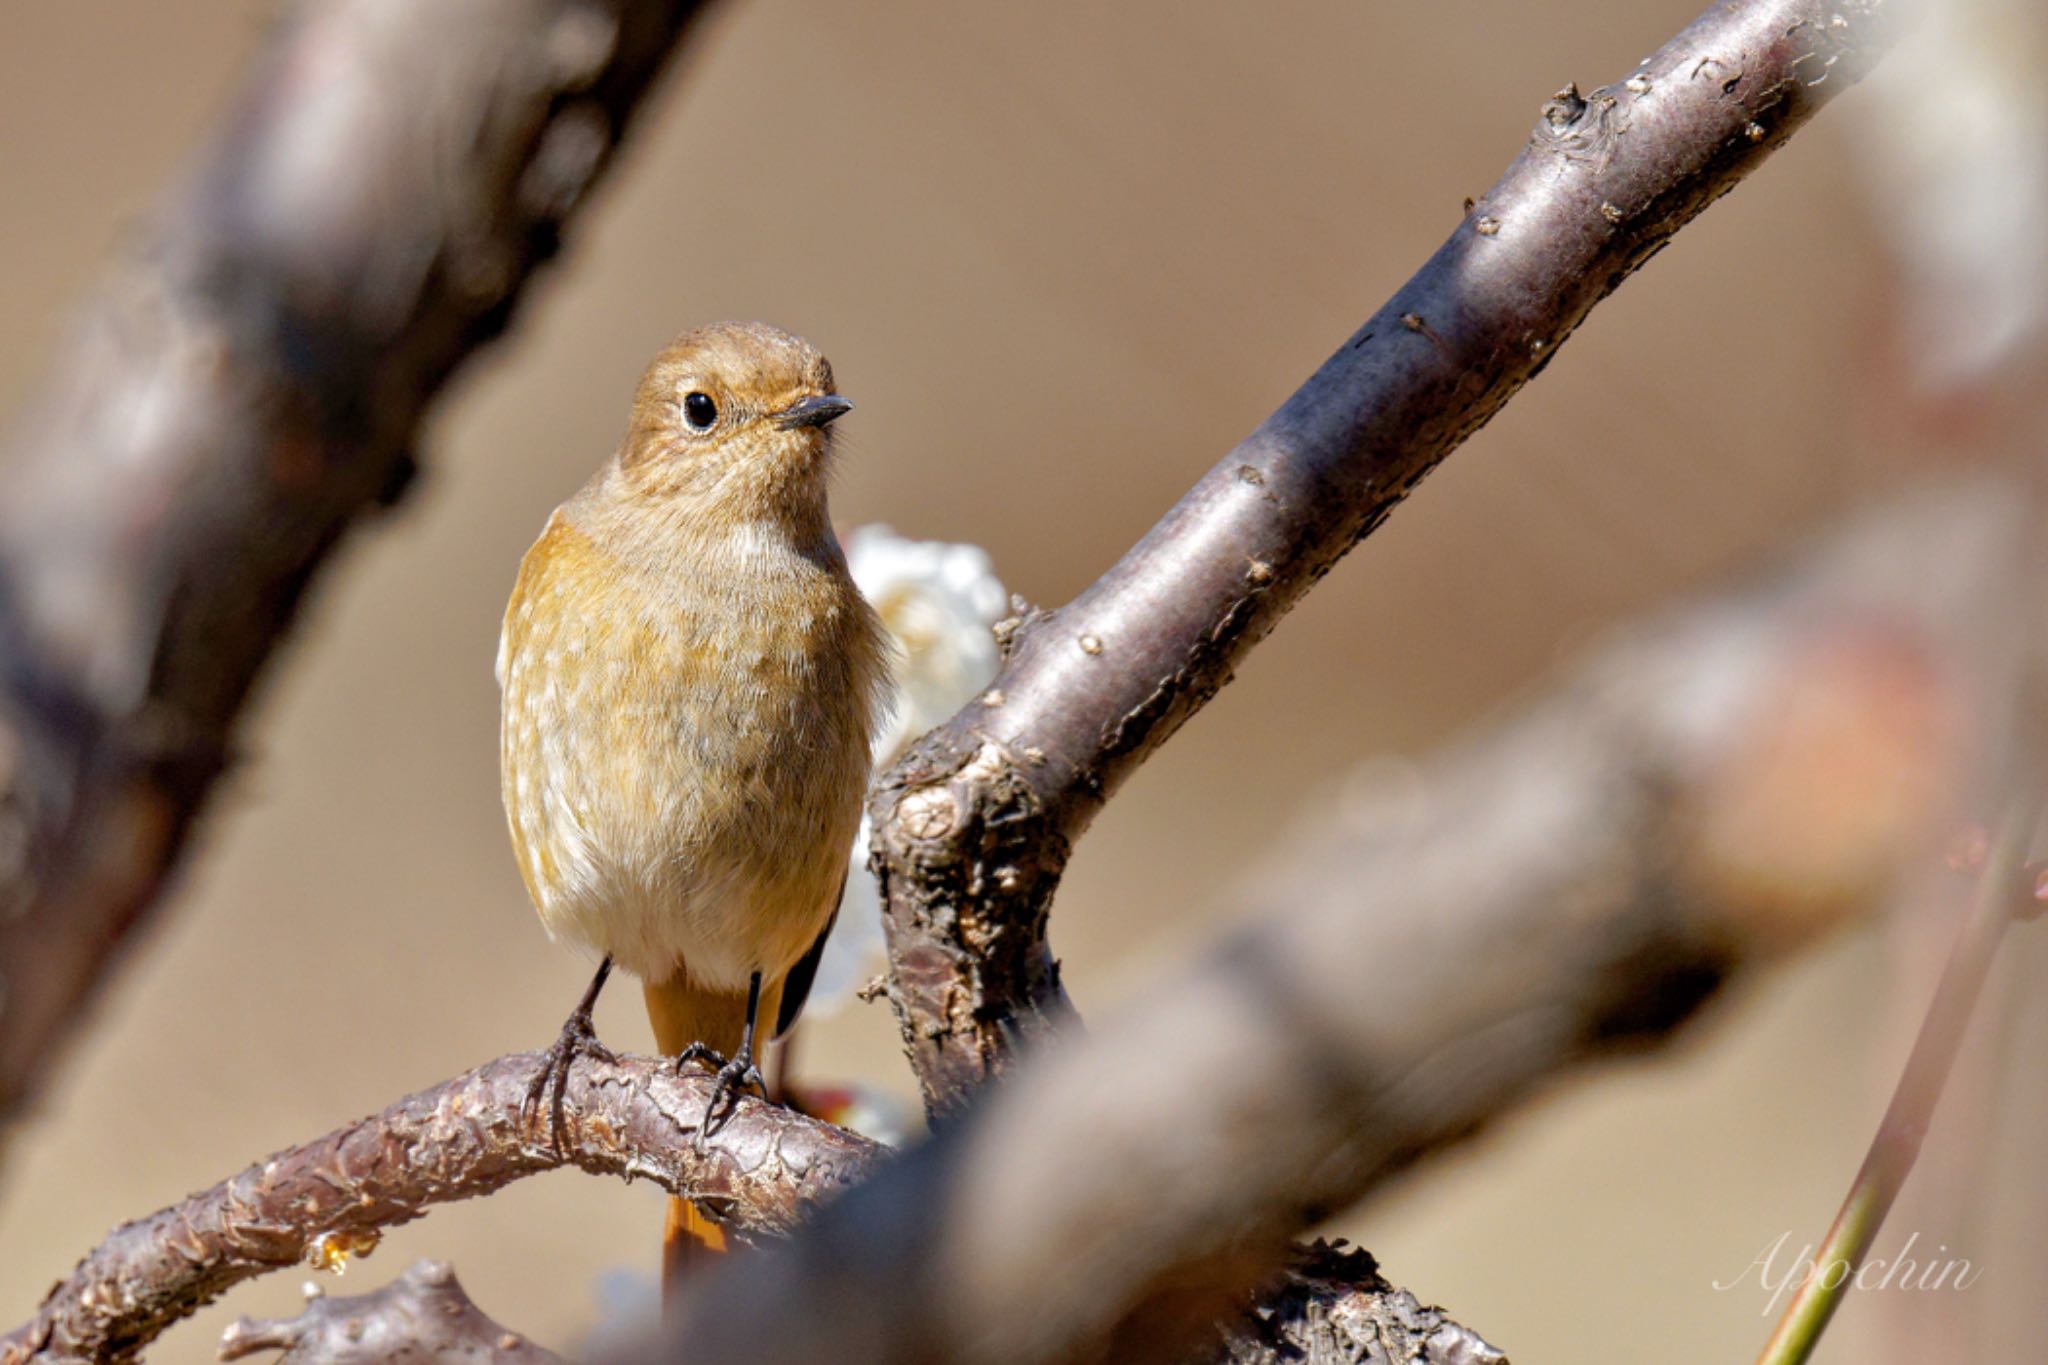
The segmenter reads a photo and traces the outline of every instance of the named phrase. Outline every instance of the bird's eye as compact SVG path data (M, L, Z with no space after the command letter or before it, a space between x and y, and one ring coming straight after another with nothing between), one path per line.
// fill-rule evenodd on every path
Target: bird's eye
M693 391L686 396L683 403L685 421L694 430L707 431L715 424L718 414L716 405L710 396L700 391Z

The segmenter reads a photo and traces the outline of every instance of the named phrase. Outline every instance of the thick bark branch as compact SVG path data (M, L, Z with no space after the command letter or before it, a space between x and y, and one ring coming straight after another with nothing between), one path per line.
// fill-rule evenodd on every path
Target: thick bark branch
M1017 622L1003 671L986 695L922 741L889 776L871 803L892 959L891 994L929 1109L949 1111L1005 1063L1017 1042L1047 1031L1065 1006L1045 937L1045 915L1070 845L1117 786L1223 684L1242 655L1424 476L1541 369L1592 308L1710 202L1734 186L1825 102L1854 82L1881 48L1880 0L1751 0L1714 6L1622 82L1583 97L1569 88L1545 106L1529 145L1429 262L1273 415L1225 457L1114 567L1070 604Z
M1249 895L1243 928L1195 967L1021 1065L930 1144L888 1166L754 1263L711 1281L650 1362L681 1341L719 1361L960 1362L977 1365L1175 1359L1232 1300L1279 1265L1288 1239L1510 1110L1560 1073L1666 1038L1726 982L1876 903L1932 857L1976 762L2009 733L2019 667L2014 624L2039 576L2031 507L2008 485L1989 483L1908 501L1842 535L1792 576L1686 612L1620 642L1536 704L1382 787L1379 819L1328 810Z
M365 1252L385 1229L419 1218L431 1205L488 1194L518 1179L572 1164L595 1174L645 1179L717 1211L740 1230L785 1233L812 1207L872 1170L883 1149L845 1130L745 1097L698 1151L693 1141L712 1087L708 1073L657 1059L580 1057L569 1072L559 1149L549 1134L549 1115L525 1116L523 1101L541 1063L536 1054L513 1054L398 1102L375 1115L262 1161L207 1191L117 1229L52 1290L32 1320L0 1340L0 1365L130 1358L164 1329L243 1280L317 1257Z
M547 259L684 30L704 5L677 0L308 0L283 28L200 166L99 300L0 466L0 1121L18 1112L118 947L157 898L212 784L230 759L236 714L320 563L355 518L403 489L425 413L457 365L504 328L529 276Z

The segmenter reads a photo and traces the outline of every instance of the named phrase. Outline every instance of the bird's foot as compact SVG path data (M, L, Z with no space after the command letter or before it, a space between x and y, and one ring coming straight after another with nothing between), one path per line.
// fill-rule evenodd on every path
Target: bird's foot
M739 1093L752 1088L765 1100L767 1096L765 1079L753 1059L751 1048L744 1045L731 1060L701 1042L692 1042L677 1057L678 1070L696 1062L704 1062L714 1073L713 1087L697 1131L695 1145L701 1152L706 1137L730 1117Z
M541 1069L530 1085L522 1109L522 1121L531 1125L551 1087L553 1091L553 1102L550 1108L550 1136L559 1151L565 1135L565 1099L569 1070L579 1055L607 1063L615 1061L617 1057L597 1039L590 1008L580 1007L569 1015L557 1037L544 1054Z

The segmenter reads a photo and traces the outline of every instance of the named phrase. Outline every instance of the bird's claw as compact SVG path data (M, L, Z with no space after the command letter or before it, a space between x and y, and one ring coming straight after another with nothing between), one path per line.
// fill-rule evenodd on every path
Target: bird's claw
M692 1042L677 1057L678 1070L701 1060L714 1072L713 1087L697 1130L695 1146L701 1152L706 1137L730 1117L739 1093L751 1089L767 1099L765 1079L752 1057L750 1049L743 1047L731 1060L701 1042Z
M598 1041L590 1011L578 1008L565 1022L560 1033L544 1054L541 1069L530 1085L521 1110L522 1123L531 1124L551 1086L554 1092L551 1114L550 1136L559 1150L565 1131L565 1099L569 1071L579 1054L606 1064L616 1060L615 1054Z
M724 1094L752 1089L764 1100L768 1099L764 1075L748 1054L743 1053L718 1069L714 1089L714 1098Z
M692 1041L675 1058L676 1068L679 1074L693 1063L704 1061L715 1070L722 1067L726 1060L722 1054L700 1041Z

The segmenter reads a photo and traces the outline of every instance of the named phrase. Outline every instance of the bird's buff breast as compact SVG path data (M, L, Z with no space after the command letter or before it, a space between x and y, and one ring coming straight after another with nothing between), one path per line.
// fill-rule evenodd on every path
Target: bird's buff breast
M696 555L684 569L657 577L623 568L559 515L528 554L506 616L500 651L502 783L512 839L526 884L550 934L614 957L645 980L684 974L704 988L743 991L750 971L779 976L813 943L835 906L869 771L869 678L861 675L862 650L873 650L870 612L844 573L794 554Z

